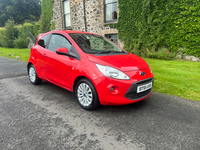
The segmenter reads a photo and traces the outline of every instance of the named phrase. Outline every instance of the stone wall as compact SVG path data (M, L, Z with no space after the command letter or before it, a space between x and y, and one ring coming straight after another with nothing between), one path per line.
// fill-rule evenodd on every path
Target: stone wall
M104 27L102 17L103 19L102 6L103 8L102 4L101 6L102 0L86 0L86 16L87 24L86 22L87 27L87 31L90 32L94 33L101 34L101 30L103 30L107 27ZM107 28L109 29L108 25Z
M55 23L55 29L58 30L62 30L63 28L62 23L63 25L62 20L62 15L61 11L62 13L61 5L61 1L59 0L54 0L53 9L53 14L51 22L54 21Z
M102 9L103 8L102 1L103 0L85 0L85 10L86 20L87 32L101 34L101 30L109 29L111 28L107 25L104 26ZM71 28L72 30L85 31L84 11L83 6L83 0L76 0L72 1L72 0L70 1L71 17Z
M71 20L71 28L69 28L69 29L81 31L85 31L84 17L83 4L83 0L70 0L70 4Z

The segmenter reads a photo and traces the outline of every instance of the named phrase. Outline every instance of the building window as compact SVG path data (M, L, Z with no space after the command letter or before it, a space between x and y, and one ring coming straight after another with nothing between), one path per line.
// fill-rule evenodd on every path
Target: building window
M70 10L70 4L69 0L65 0L63 3L65 4L63 4L64 8L64 14L65 28L70 27L71 27L71 23Z
M117 0L105 0L105 6L104 9L105 7L104 13L105 11L105 22L110 22L117 21Z
M106 34L105 37L109 39L115 43L118 44L118 35L116 34Z

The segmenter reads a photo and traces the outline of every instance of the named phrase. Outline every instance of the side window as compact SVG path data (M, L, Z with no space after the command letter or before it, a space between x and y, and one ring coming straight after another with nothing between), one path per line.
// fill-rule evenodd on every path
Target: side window
M71 43L63 36L58 34L53 34L51 37L49 44L48 49L54 52L55 52L57 48L64 47L68 49L69 51L71 47Z
M38 45L42 46L43 48L47 48L47 46L49 39L51 35L52 34L47 34L49 35L46 35L43 37L38 41Z

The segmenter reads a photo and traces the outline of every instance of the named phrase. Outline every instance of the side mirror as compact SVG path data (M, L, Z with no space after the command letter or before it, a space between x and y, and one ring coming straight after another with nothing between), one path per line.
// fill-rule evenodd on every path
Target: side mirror
M56 49L56 53L58 54L67 56L73 58L80 60L80 55L79 54L73 45L72 45L70 49L70 54L67 48L61 47Z
M59 47L61 48L57 48L56 51L57 54L66 55L68 55L68 49L63 47Z

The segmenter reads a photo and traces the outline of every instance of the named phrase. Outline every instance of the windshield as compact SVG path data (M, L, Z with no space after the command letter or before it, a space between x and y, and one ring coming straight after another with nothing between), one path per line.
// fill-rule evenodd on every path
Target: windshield
M84 52L92 54L96 54L111 53L127 53L124 51L113 43L107 39L101 36L97 35L90 34L76 33L72 33L70 34L69 34L72 38L79 46Z

